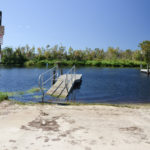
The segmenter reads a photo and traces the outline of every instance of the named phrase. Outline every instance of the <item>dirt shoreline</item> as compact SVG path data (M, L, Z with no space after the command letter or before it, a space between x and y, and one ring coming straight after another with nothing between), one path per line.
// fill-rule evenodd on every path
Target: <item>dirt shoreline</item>
M150 109L149 105L129 105L130 107L120 107L100 105L81 105L77 106L73 105L64 106L56 105L22 105L16 104L10 101L4 101L0 103L0 150L64 150L68 149L75 150L96 150L100 149L105 150L150 150Z

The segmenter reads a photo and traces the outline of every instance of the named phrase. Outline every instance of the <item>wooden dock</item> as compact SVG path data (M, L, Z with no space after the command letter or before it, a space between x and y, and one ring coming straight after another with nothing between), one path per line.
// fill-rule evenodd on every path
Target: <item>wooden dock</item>
M49 90L48 90L46 94L56 97L61 98L66 98L76 82L80 82L82 78L82 74L63 74L65 75L60 75L54 85L53 84Z
M148 71L148 70L149 69L141 69L140 71L144 73L147 73L147 74L150 73L150 68L148 73Z

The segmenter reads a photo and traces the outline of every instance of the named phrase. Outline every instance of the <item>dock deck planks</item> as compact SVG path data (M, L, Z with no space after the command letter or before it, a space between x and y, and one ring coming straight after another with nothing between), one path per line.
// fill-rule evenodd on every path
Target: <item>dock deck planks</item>
M146 73L148 73L148 69L141 69L141 72ZM150 70L149 68L149 72L150 74Z
M67 74L68 78L68 88L66 88L65 84L66 74L62 75L61 74L54 85L52 85L52 86L47 92L46 94L56 97L61 98L66 98L74 85L75 82L80 82L82 78L82 74L77 74L73 75L72 73L73 77L71 82L71 74Z

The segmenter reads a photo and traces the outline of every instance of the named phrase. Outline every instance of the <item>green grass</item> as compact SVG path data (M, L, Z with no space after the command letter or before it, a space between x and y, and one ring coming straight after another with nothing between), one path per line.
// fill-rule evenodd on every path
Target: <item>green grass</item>
M89 66L106 67L140 67L140 63L141 64L144 66L146 66L146 63L142 61L129 60L125 60L118 59L114 60L83 60L79 61L75 60L39 60L41 61L33 60L27 61L25 64L26 67L33 66L46 66L47 62L49 66L53 66L57 64L58 62L60 66L74 66L72 65L81 66Z
M35 61L31 60L27 61L26 61L24 65L27 67L36 65L35 64Z
M33 93L41 91L40 90L40 88L34 87L34 88L27 90L26 93Z
M42 96L36 95L32 96L37 99L42 98Z
M24 92L22 91L19 91L15 92L0 92L1 94L6 95L9 97L15 96L19 96L24 94Z
M0 92L0 102L4 100L8 100L8 95L6 93Z
M41 91L40 90L40 88L35 87L26 91L22 91L10 92L0 92L0 101L7 100L8 98L9 97L18 96L16 97L21 96L27 93L33 93ZM41 98L41 96L36 96L36 95L33 97L37 98Z

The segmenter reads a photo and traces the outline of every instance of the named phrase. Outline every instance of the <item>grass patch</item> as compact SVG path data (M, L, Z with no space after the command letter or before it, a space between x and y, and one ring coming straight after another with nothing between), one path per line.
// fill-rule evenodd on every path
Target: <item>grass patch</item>
M16 96L20 96L24 94L24 92L0 92L0 102L5 101L3 100L8 100L10 98L8 97Z
M42 96L36 95L34 96L33 97L37 99L42 98Z
M17 92L0 92L1 95L7 95L9 97L17 95Z
M8 100L8 95L6 93L0 92L0 102L4 100Z
M18 91L16 92L1 92L4 94L8 96L8 97L17 96L23 95L25 93L22 91Z
M19 95L22 95L26 92L20 91L16 93Z
M33 93L41 91L40 90L40 88L34 87L34 88L27 90L26 93Z

